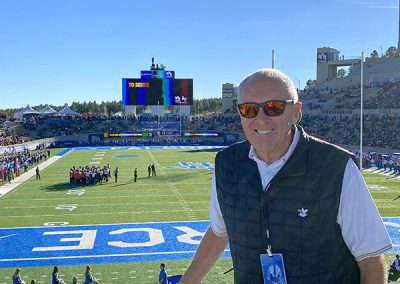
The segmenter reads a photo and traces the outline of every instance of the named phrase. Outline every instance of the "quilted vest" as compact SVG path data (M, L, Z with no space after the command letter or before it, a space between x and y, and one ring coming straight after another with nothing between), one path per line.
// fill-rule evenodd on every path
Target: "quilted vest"
M339 147L308 135L299 126L300 139L292 155L270 183L268 191L264 193L256 162L248 158L250 144L246 141L235 144L218 153L216 157L216 182L218 199L224 221L227 229L234 270L235 283L263 283L262 273L259 254L266 253L268 242L266 230L269 229L269 242L272 246L273 253L281 253L284 259L286 275L289 284L296 283L328 283L359 283L360 273L357 263L347 247L342 237L340 227L337 223L337 217L340 200L342 181L346 165L350 157L355 160L354 155ZM304 214L304 210L308 210L305 217L298 216Z

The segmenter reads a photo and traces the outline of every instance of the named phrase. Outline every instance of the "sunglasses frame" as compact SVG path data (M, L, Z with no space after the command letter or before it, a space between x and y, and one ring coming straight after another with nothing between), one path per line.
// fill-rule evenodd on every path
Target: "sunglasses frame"
M283 114L286 108L286 105L295 105L295 104L294 100L269 100L261 103L251 102L249 102L241 103L237 105L238 111L241 117L246 118L256 118L261 108L263 111L265 116L271 116L269 117L279 116ZM282 113L275 115L268 115L266 112L264 107L265 107L267 103L271 103L272 102L280 102L284 104L284 107ZM253 104L257 106L258 106L255 116L245 117L247 116L242 115L241 111L240 110L240 106L247 104Z

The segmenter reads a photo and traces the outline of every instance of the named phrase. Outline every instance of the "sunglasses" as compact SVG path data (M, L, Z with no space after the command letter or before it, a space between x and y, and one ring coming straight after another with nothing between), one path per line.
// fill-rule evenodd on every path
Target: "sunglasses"
M245 118L253 118L257 116L260 109L261 107L263 110L265 115L268 116L278 116L284 113L286 105L291 104L295 105L293 100L271 100L261 103L248 102L244 103L238 104L238 109L241 116Z

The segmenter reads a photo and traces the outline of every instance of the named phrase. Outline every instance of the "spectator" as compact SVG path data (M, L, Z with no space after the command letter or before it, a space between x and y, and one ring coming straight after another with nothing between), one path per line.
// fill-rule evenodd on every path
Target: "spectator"
M159 280L159 284L167 284L167 274L165 270L165 264L163 263L161 263L160 266L159 278L158 278Z
M91 272L91 268L90 266L86 266L85 277L85 282L83 283L88 284L96 284L98 283L95 277L93 277Z
M58 266L54 266L52 274L52 284L66 284L63 279L60 279L58 273L59 273L59 269Z
M22 278L20 274L21 270L20 268L17 268L12 277L13 283L14 284L24 284L26 283Z

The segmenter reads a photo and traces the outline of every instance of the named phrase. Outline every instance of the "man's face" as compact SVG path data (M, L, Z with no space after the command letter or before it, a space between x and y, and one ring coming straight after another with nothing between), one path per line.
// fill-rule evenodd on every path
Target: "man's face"
M261 107L256 117L252 118L245 118L241 116L241 121L244 132L248 140L252 144L260 158L269 164L277 160L283 156L289 147L292 141L291 126L297 122L301 108L301 102L295 105L287 104L283 113L278 116L266 116ZM291 98L287 90L287 87L280 82L275 80L258 79L246 83L241 90L240 99L240 103L250 102L261 103L271 100L290 100Z

